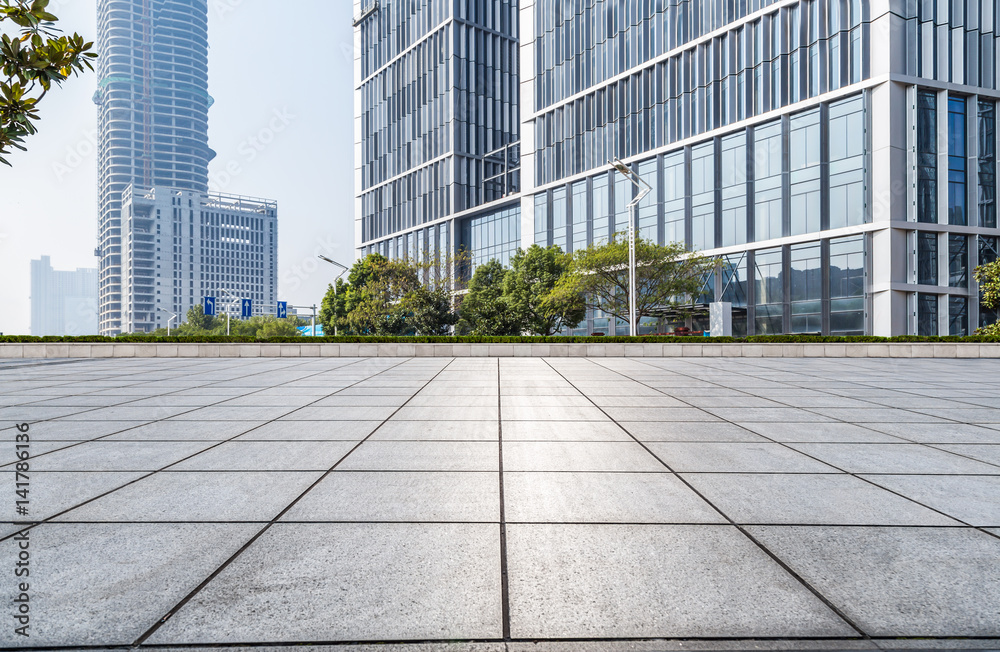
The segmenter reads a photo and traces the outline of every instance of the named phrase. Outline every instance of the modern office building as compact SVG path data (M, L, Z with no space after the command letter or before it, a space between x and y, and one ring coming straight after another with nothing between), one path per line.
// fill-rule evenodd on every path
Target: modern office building
M100 333L114 335L166 321L148 317L151 308L180 306L183 311L202 300L197 294L192 302L190 292L220 273L199 267L189 249L181 253L178 247L163 247L157 265L169 281L152 304L138 288L147 289L145 269L129 269L125 246L144 241L149 233L129 233L123 207L123 196L147 196L155 188L159 197L181 192L192 205L187 212L186 231L210 232L220 225L201 221L218 212L215 207L229 198L208 196L208 164L216 155L208 146L208 112L214 101L208 93L208 0L99 0L98 9L99 88L93 97L99 112L99 244L96 252L100 262ZM247 277L252 271L242 264L249 259L235 255L208 265L213 268L231 266L222 274L229 277ZM254 295L268 295L276 292L276 280L259 277ZM183 288L167 273L182 266L189 276ZM268 211L273 209L273 202L262 201ZM274 255L276 247L263 255L265 259ZM141 261L132 248L133 261ZM172 297L165 290L175 287ZM128 281L131 294L125 295Z
M270 200L160 188L141 191L130 185L123 194L122 213L123 227L122 332L148 332L165 326L175 314L174 326L183 321L189 308L202 304L204 296L216 296L221 306L227 304L225 290L235 297L251 299L260 312L272 312L276 302L277 275L276 256L277 230L277 204Z
M95 335L98 331L98 270L78 268L74 271L58 271L53 269L49 256L42 256L40 260L31 260L31 336Z
M637 210L640 235L659 242L675 241L723 260L698 302L727 301L733 303L735 333L916 334L964 334L997 317L981 307L972 268L997 257L996 193L998 22L995 0L935 2L837 0L747 1L519 0L514 31L519 41L519 183L515 196L489 197L480 207L456 206L446 215L416 211L411 222L390 223L388 232L358 229L358 251L421 252L431 230L455 233L449 247L470 246L477 258L509 254L511 247L556 244L569 252L626 230L633 187L606 163L617 156L633 167L654 189ZM364 91L371 40L392 39L398 57L420 46L413 30L378 31L378 15L396 3L371 4L365 12L356 2L361 46L356 68ZM423 105L418 102L397 109L401 123L423 123ZM626 331L597 314L580 331ZM375 133L363 119L358 125L359 150L366 152ZM459 17L440 16L433 29L458 30ZM363 206L360 220L383 220L384 208ZM476 63L484 51L472 47L460 52ZM363 117L370 104L362 91L357 104Z

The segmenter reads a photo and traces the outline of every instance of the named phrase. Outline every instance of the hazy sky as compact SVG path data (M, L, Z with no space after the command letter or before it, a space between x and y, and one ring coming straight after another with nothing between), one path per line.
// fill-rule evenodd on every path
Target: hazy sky
M210 112L209 145L219 154L209 167L213 190L273 199L279 202L279 298L297 305L319 303L335 268L314 258L319 252L347 265L353 261L353 53L352 2L348 0L304 0L293 4L271 0L209 0L209 91L216 101ZM27 335L30 331L30 260L49 255L56 270L98 267L93 252L97 242L97 107L90 101L98 83L95 72L67 82L43 100L39 133L27 140L28 150L9 157L14 169L0 166L0 333ZM62 29L96 40L96 0L52 0L49 10L59 16ZM278 133L269 128L277 111L289 124ZM241 172L229 180L222 176L232 161Z

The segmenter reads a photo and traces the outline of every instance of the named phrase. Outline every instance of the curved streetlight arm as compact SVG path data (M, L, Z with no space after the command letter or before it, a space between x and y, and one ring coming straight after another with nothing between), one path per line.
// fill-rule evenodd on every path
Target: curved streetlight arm
M335 302L336 304L337 287L336 283L343 275L349 271L348 267L329 258L323 255L318 254L317 257L323 261L343 269L343 271L334 278L333 285ZM338 336L338 328L336 324L336 319L334 319L334 335ZM313 324L313 332L315 335L315 324Z

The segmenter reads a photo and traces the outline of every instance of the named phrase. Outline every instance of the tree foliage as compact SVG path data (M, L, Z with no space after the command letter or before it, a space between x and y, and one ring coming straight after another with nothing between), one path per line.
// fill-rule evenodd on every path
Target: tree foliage
M995 310L1000 309L1000 260L978 266L975 270L974 275L979 285L982 298L981 302L987 308ZM1000 337L1000 321L993 323L978 330L976 334Z
M378 254L372 254L354 263L345 282L339 280L335 297L332 284L324 297L320 317L327 333L333 333L335 321L341 334L383 336L428 335L445 335L458 320L452 306L452 281L440 269L454 269L449 260L440 265L432 263L419 264L406 260L390 260Z
M705 276L716 266L717 261L687 252L682 244L659 245L647 240L636 238L636 319L653 316L658 308L683 302L689 297L700 294ZM570 271L558 283L553 299L564 297L584 297L588 307L605 312L625 322L629 321L629 256L627 239L617 239L574 252Z
M461 301L459 329L461 333L482 336L511 336L520 335L522 331L521 321L517 313L511 306L504 292L504 280L508 272L495 258L477 267L468 285L468 292Z
M273 315L260 315L246 320L230 319L230 332L231 336L251 337L257 339L300 337L302 333L297 329L305 323L297 317L279 319ZM171 336L187 337L225 336L227 329L226 316L216 317L205 315L202 305L195 305L187 312L186 321L171 330ZM168 334L165 328L154 331L151 335L164 337Z
M33 123L39 120L39 104L54 84L59 85L71 76L93 69L91 60L98 55L90 51L94 45L75 33L71 36L58 36L57 17L46 11L50 0L0 0L0 163L11 165L5 157L15 149L26 150L22 144L25 138L38 130ZM13 35L2 30L7 20L15 26Z
M586 308L581 294L553 292L560 280L569 272L572 259L557 246L543 247L533 245L526 250L519 249L512 258L510 272L504 276L504 294L511 308L520 320L523 331L543 336L556 334L565 328L573 328L585 318Z

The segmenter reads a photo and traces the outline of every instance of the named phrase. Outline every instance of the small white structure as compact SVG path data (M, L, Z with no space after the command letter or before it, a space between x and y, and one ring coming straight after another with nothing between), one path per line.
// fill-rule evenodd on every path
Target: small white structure
M713 337L731 337L733 333L732 328L732 303L728 302L716 302L710 304L710 332Z

